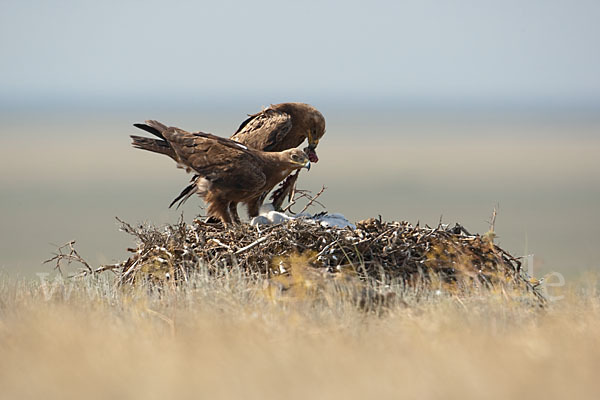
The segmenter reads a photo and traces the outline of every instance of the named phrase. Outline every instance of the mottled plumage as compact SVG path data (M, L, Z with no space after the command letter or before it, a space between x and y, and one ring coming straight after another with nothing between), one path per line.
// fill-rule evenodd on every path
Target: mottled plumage
M196 174L191 183L175 200L171 205L178 201L182 203L194 193L198 193L208 204L208 214L221 219L225 223L239 220L235 205L239 202L247 204L250 216L257 215L264 193L269 191L293 171L305 167L310 168L310 162L306 154L297 148L279 152L265 152L252 149L235 141L200 132L190 133L178 128L166 126L156 121L146 121L146 124L135 124L135 126L155 135L158 139L135 136L131 136L134 147L167 155L188 171Z
M315 150L319 141L325 132L325 120L322 114L312 106L304 103L281 103L269 107L258 113L249 116L240 126L236 132L231 138L252 148L264 151L280 151L297 147L307 140L309 145L304 149L311 162L318 162L318 157ZM282 203L286 196L291 197L295 183L298 177L297 173L285 181L272 197L275 208L280 209Z
M281 103L269 107L258 113L249 116L230 138L253 148L264 151L280 151L297 147L308 139L307 153L313 162L319 161L314 151L320 139L325 134L325 120L322 114L312 106L304 103Z

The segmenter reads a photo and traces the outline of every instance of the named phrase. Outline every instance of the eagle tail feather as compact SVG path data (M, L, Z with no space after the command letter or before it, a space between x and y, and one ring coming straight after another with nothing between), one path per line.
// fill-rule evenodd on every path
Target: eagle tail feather
M198 176L194 176L190 184L184 188L180 194L173 200L169 206L170 208L177 203L176 210L187 201L192 195L198 191L197 188L196 180Z
M144 150L161 154L164 154L177 161L175 152L173 148L171 147L167 141L150 138L131 135L133 147Z
M167 126L155 120L148 120L143 123L138 123L134 124L134 126L158 137L163 140L166 140L164 136L163 137L163 132L169 128Z

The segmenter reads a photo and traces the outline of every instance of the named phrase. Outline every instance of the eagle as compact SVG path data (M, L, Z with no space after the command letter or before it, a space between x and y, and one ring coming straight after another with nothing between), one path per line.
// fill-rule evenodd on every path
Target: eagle
M178 201L183 202L194 193L198 193L208 204L208 215L219 219L225 224L236 223L240 221L237 211L237 203L247 204L249 216L257 216L265 194L295 170L303 168L310 169L310 160L307 154L301 150L295 148L282 151L266 152L253 149L233 140L201 132L191 133L175 127L169 127L157 121L150 120L134 126L152 134L158 138L153 138L131 135L133 147L169 156L182 168L195 174L191 184L174 200L171 206Z
M315 150L321 138L325 132L325 120L322 114L311 105L303 103L283 103L272 105L258 113L251 115L243 121L237 130L230 138L255 149L265 151L281 151L299 146L304 140L308 140L308 146L305 150L309 157L311 162L318 162L318 157Z
M280 151L297 147L307 140L309 145L304 149L311 162L318 162L318 157L315 150L320 140L325 133L325 120L322 114L315 108L309 104L293 102L287 102L273 105L255 114L250 115L247 119L243 121L237 130L230 138L247 146L255 149L269 152ZM286 196L291 198L299 172L289 176L278 190L274 192L272 198L275 209L280 209L282 203Z

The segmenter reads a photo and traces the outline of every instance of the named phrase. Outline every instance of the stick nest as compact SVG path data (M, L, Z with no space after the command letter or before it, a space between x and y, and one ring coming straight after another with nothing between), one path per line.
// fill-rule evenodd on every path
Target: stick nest
M399 281L409 285L436 277L445 283L468 282L493 286L508 283L541 298L521 268L521 262L493 242L493 235L474 235L458 224L452 227L442 224L436 227L413 225L407 222L387 222L372 218L356 223L356 229L323 226L310 220L298 219L281 224L258 227L245 224L226 227L196 219L192 225L182 222L160 228L149 226L134 227L122 221L122 230L139 238L137 248L129 249L133 254L123 262L98 268L95 272L111 270L117 273L121 283L134 283L140 279L183 281L197 268L207 268L209 272L223 267L236 265L247 274L269 278L287 274L289 270L288 259L299 254L305 257L307 265L325 274L350 273L362 279L372 279L385 283Z

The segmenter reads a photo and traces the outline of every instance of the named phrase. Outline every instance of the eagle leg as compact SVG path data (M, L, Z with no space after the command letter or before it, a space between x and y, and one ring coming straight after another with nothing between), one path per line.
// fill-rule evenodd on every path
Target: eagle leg
M210 192L206 199L209 204L208 209L208 215L213 217L217 217L226 225L232 223L232 220L229 209L230 202L228 202L222 198L210 196Z
M286 197L288 197L288 201L290 201L292 197L295 190L295 185L301 170L297 170L297 172L288 176L273 193L271 196L271 200L273 201L274 210L281 211L281 207Z
M261 194L261 196L251 199L245 202L246 205L249 218L251 218L255 217L259 215L260 207L261 206L264 199L264 194Z

